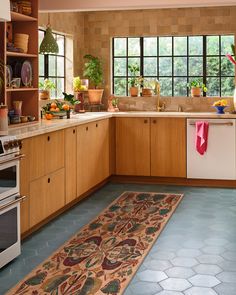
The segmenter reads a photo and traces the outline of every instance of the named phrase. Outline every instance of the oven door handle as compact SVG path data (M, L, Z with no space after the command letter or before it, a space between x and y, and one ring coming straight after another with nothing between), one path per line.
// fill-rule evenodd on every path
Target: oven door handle
M18 160L20 160L26 156L23 154L18 154L16 155L12 158L4 161L0 161L0 164L3 164Z
M8 203L1 206L0 207L0 211L1 211L19 202L21 202L25 200L26 198L26 196L17 196L14 198L16 199Z

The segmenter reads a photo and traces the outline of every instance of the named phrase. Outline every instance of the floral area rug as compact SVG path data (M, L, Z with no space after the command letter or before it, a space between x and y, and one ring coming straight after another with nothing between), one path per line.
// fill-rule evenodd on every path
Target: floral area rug
M181 200L184 195L178 194L148 193L143 192L125 192L117 199L98 216L82 229L12 289L6 294L35 295L41 294L62 295L91 295L95 294L104 295L104 294L115 295L122 294L143 260L149 251L165 225Z

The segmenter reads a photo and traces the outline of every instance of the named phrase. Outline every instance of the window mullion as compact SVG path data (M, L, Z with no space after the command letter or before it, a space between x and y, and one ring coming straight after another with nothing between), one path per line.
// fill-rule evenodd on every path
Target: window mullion
M207 82L207 77L206 79L207 72L207 68L206 70L207 64L207 36L203 36L203 82L206 86ZM206 96L206 94L207 93L203 92L203 96Z

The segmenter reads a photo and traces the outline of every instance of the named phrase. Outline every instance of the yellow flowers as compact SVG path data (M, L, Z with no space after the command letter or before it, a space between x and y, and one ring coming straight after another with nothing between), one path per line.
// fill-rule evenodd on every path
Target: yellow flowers
M215 102L214 102L213 106L227 106L227 101L223 99L221 99L219 100Z

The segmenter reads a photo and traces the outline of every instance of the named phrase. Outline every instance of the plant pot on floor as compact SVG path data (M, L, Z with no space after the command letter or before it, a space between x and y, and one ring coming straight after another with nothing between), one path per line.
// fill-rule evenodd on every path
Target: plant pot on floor
M92 104L101 104L101 102L104 90L102 89L89 89L88 91L88 95L89 103Z
M138 87L130 87L130 96L133 97L137 97L138 95Z
M191 90L191 96L194 97L200 97L201 95L201 88L199 87L192 87Z

